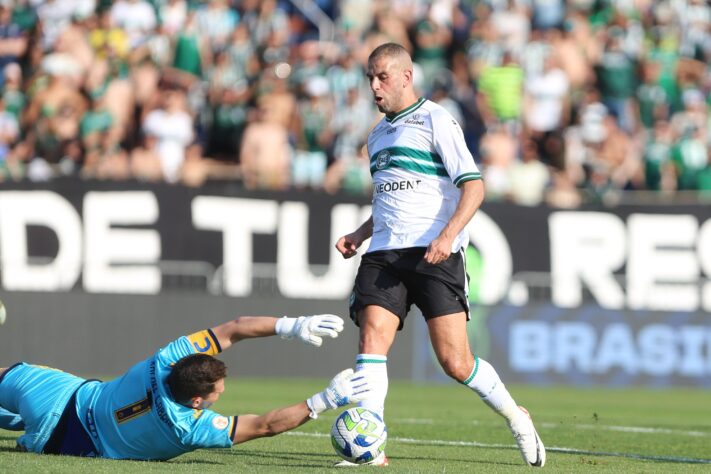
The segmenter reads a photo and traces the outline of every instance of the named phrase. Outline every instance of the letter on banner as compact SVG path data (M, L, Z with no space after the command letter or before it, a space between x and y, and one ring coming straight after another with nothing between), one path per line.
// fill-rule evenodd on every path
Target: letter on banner
M668 376L673 374L677 368L679 359L678 354L677 335L674 329L668 325L664 324L651 324L640 329L638 336L638 341L640 357L640 368L643 373L654 376Z
M594 351L597 340L597 336L594 329L590 324L580 321L562 321L556 324L554 335L554 358L553 365L556 372L563 373L573 370L577 370L582 373L586 374L591 372Z
M615 367L620 368L629 374L637 374L639 369L639 361L632 330L627 324L621 323L614 323L607 326L600 337L600 341L597 354L594 363L594 368L597 373L606 373Z
M550 368L551 361L550 346L550 336L551 330L548 323L540 321L516 321L511 324L509 343L509 357L511 368L515 371L528 373L533 372L544 372Z
M274 201L205 196L198 196L193 200L192 205L193 224L197 229L219 231L223 233L223 260L225 291L229 296L245 296L250 294L252 289L253 244L252 235L256 233L272 234L276 231L278 204Z
M351 204L343 204L334 206L331 213L330 246L328 269L325 274L317 276L309 268L308 246L308 230L309 208L304 202L287 202L281 205L277 250L277 279L280 292L286 297L293 298L343 299L348 297L353 287L353 280L358 260L357 258L344 259L335 247L336 239L360 225L362 212L359 206ZM367 248L367 242L359 248L359 253L364 252Z
M623 290L615 279L613 272L622 267L625 261L625 227L623 221L614 214L590 212L555 212L549 218L550 247L552 276L552 297L554 304L563 307L579 307L582 302L582 285L584 282L601 307L620 310L624 305L625 297Z
M58 291L71 289L79 278L82 261L82 224L78 213L70 203L58 194L48 191L7 191L0 193L0 260L2 264L2 272L3 288L12 291ZM31 263L27 245L28 240L27 229L29 225L47 227L55 233L58 241L58 251L56 256L51 262Z
M155 224L159 215L158 203L154 194L149 191L126 191L122 192L88 192L84 199L85 239L85 254L84 287L88 292L148 294L158 294L161 288L161 273L157 265L161 255L160 235L156 230L140 229L112 228L112 225L146 225Z
M695 217L690 215L665 215L633 214L628 219L629 245L629 254L627 266L627 290L629 307L636 310L647 309L652 310L693 311L699 308L699 296L698 283L700 271L694 248L698 227L698 223Z

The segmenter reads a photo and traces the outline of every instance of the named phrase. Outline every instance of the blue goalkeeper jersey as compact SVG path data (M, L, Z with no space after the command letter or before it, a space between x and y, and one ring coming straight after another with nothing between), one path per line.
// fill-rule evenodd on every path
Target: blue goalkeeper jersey
M76 395L76 408L78 416L102 457L118 459L165 460L199 448L230 447L237 421L236 417L224 417L210 410L196 410L173 402L166 380L174 363L186 356L197 353L214 355L220 352L219 342L209 329L179 338L158 351L155 355L135 365L122 376L110 382L88 382L80 387Z

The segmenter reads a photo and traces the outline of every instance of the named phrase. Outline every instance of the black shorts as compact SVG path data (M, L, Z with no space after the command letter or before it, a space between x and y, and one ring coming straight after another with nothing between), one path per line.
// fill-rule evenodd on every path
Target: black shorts
M435 265L426 263L423 258L427 248L421 247L402 249L377 251L363 255L357 274L354 289L349 302L351 319L358 325L357 313L365 307L371 305L380 306L398 316L400 320L399 330L403 327L404 320L413 302L418 307L427 320L435 317L462 312L469 318L468 283L463 252L452 253L447 260Z

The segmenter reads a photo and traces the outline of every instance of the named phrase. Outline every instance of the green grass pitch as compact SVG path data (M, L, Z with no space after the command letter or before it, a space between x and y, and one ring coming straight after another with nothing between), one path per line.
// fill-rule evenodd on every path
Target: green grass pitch
M699 390L675 390L610 389L510 386L513 396L530 411L548 451L545 473L605 472L638 473L711 472L711 392ZM391 463L386 472L419 473L494 473L527 472L504 421L494 414L467 389L456 384L418 385L402 382L391 382L386 409L389 437L387 452ZM337 460L327 435L336 412L327 413L292 432L277 437L253 441L230 449L197 451L168 462L113 461L27 454L13 451L16 433L0 430L0 472L17 473L57 472L76 473L213 472L218 473L233 472L258 473L339 472L331 467ZM222 414L259 413L304 399L323 388L327 380L231 379L222 398L214 407Z

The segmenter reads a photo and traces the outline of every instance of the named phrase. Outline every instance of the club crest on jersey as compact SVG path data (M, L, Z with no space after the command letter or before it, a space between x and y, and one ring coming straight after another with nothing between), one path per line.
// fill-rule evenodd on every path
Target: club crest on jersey
M376 169L381 170L387 168L391 161L391 153L387 150L383 150L376 156Z
M219 430L223 430L227 428L229 424L229 422L228 418L221 416L216 416L212 421L213 426L214 428Z

